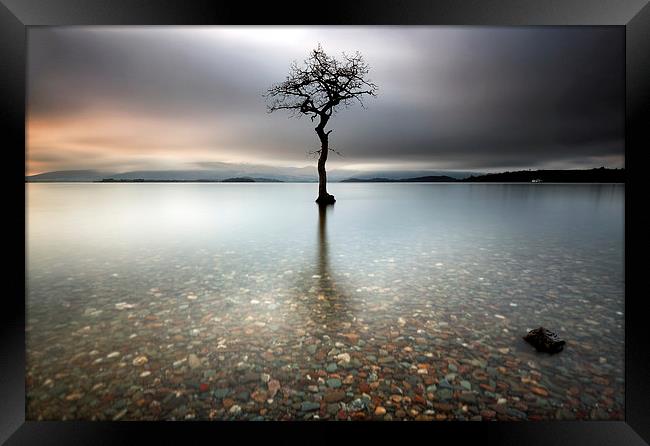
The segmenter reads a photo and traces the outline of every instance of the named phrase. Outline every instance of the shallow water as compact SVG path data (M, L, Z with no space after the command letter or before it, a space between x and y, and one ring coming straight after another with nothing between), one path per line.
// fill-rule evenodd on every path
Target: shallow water
M456 420L623 419L624 309L624 187L620 185L492 184L332 184L329 189L339 201L325 210L314 204L316 184L68 184L27 184L27 419L385 419ZM542 324L568 341L564 351L555 355L539 354L520 337Z

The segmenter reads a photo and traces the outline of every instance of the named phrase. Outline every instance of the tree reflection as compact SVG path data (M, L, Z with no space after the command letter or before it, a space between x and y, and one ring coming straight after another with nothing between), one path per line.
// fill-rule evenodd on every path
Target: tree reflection
M294 301L299 304L296 308L296 315L302 318L307 326L316 324L327 331L341 329L342 325L355 319L355 315L345 291L345 286L340 282L340 278L333 274L330 262L330 244L328 238L328 216L331 217L334 205L318 205L317 242L315 248L316 257L312 267L305 270L294 287Z

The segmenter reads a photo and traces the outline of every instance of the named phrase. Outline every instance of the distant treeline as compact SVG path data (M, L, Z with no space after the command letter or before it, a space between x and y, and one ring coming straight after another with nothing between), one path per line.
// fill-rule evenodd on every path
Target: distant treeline
M478 176L471 176L460 181L469 182L531 182L535 180L541 180L542 182L575 183L625 183L625 169L607 169L602 167L588 170L532 170L509 172L487 174Z
M447 176L426 176L422 177L418 177L401 179L373 178L367 179L352 178L340 181L345 183L364 182L364 183L368 182L372 183L381 182L455 182L460 180Z
M458 179L447 176L429 176L399 179L375 178L364 179L352 178L341 181L349 183L376 183L380 182L384 183L407 182L541 182L564 183L625 183L625 169L609 169L602 167L588 170L529 170L521 171L496 173L472 176L462 179Z

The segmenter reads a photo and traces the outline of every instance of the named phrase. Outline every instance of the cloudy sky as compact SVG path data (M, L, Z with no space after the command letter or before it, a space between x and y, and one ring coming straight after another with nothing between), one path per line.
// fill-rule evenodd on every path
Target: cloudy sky
M292 61L302 61L319 42L330 55L359 50L371 67L370 79L379 86L378 98L366 100L366 110L356 105L339 113L330 121L330 144L345 157L330 156L329 167L360 170L414 169L495 171L531 168L561 168L622 167L624 163L624 34L621 28L557 28L396 27L30 27L28 38L27 174L56 170L89 169L112 171L209 168L211 162L229 162L301 167L315 163L305 153L318 147L317 138L309 118L295 119L280 111L268 115L262 95L271 84L284 80Z

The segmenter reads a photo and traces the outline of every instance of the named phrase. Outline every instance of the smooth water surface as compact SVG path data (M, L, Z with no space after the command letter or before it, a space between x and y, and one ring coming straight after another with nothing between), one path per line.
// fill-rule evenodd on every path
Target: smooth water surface
M430 420L461 419L623 419L624 309L624 185L516 184L331 184L330 191L338 200L334 207L320 208L315 204L316 184L69 183L27 185L27 419L407 419ZM556 332L568 342L563 352L553 355L538 353L521 339L526 332L541 325Z

